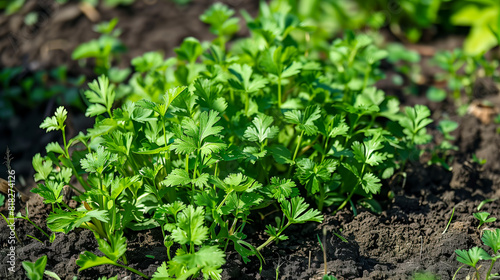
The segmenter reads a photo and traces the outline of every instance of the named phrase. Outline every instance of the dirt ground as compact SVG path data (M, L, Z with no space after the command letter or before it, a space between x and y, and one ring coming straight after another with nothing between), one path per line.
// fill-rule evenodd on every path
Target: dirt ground
M451 154L452 171L447 171L443 167L427 165L428 155L424 155L421 162L408 166L406 184L400 177L384 183L386 191L377 198L385 207L380 215L359 208L356 216L347 208L332 216L326 209L324 223L291 227L286 233L290 238L277 244L269 245L263 252L266 262L259 274L259 261L255 258L245 265L236 252L228 252L227 263L224 267L223 279L321 279L326 264L328 273L340 279L410 279L416 273L424 271L431 272L443 280L452 279L460 265L456 258L455 250L481 246L481 230L477 230L478 222L472 215L482 200L500 197L500 135L495 124L484 124L472 115L456 116L450 103L430 103L422 97L407 96L391 88L386 88L387 93L397 94L405 106L423 102L432 109L436 121L445 115L459 123L459 128L453 134L456 138L454 143L459 149ZM24 65L29 71L53 67L62 63L67 64L74 73L86 73L90 68L82 68L70 59L71 50L80 43L98 37L91 29L92 22L73 3L62 7L52 5L47 21L32 32L28 40L20 40L19 49L12 49L5 34L21 34L23 27L16 23L20 19L1 17L0 22L0 50L1 66ZM206 27L197 18L213 1L198 0L185 7L176 6L167 0L139 2L130 7L99 10L102 21L118 16L120 20L118 26L123 32L121 38L130 51L122 60L127 61L143 52L160 49L169 56L185 36L193 36L203 40L211 39ZM121 279L140 279L123 269L111 266L101 266L79 272L75 262L80 253L87 250L96 253L97 244L91 232L86 230L76 230L66 235L59 233L53 243L26 221L16 221L16 231L22 242L16 246L17 262L15 274L7 274L8 237L9 231L4 221L0 219L0 279L26 279L20 261L33 261L45 254L48 258L47 270L53 271L64 279L95 279L99 276L117 276ZM7 136L0 143L0 148L9 145L14 152L14 162L27 179L23 190L30 187L31 157L49 142L58 140L54 136L42 138L43 131L36 129L48 110L45 105L0 127L0 132ZM128 232L128 258L130 266L148 275L152 275L156 269L166 258L166 251L159 231L152 230L141 232ZM28 201L31 220L47 231L44 221L50 209L34 196ZM264 222L255 214L254 223L248 226L249 243L259 245L265 240ZM498 91L486 86L477 85L475 95L492 100L500 108ZM254 1L233 0L225 2L236 10L243 8L254 13L258 10ZM494 217L500 217L497 201L485 205L481 210L490 212ZM72 118L75 133L86 126L76 111ZM45 46L55 40L65 40L59 48L46 50ZM456 279L465 279L471 272L467 267L457 272ZM318 237L324 242L327 260L325 264ZM471 160L474 154L479 158L487 160L483 166ZM24 209L25 203L18 199L17 209ZM441 140L436 136L433 144L425 148L430 149ZM430 127L432 134L438 135L435 124ZM387 198L388 189L394 193L394 198ZM454 214L449 227L445 230L454 208ZM41 240L43 244L26 236L31 235ZM495 221L490 227L499 227L500 223ZM37 9L37 4L32 4L30 10ZM494 269L500 270L498 263Z

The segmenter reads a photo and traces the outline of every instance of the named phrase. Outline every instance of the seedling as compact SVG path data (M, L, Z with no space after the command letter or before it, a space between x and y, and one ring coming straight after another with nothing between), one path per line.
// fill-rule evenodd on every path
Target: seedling
M456 138L450 134L458 128L458 123L450 120L441 120L438 125L438 129L442 134L444 138L431 152L432 157L427 164L438 164L442 166L450 172L451 168L449 164L452 159L450 155L453 151L457 151L458 147L449 142L452 141Z
M456 250L455 252L457 255L457 260L465 265L472 267L474 270L476 279L481 279L479 269L478 262L482 260L490 261L490 265L487 271L484 279L487 280L497 278L498 273L492 274L492 270L495 263L500 257L499 251L500 249L500 229L493 230L489 230L485 231L481 239L486 246L490 248L493 252L491 255L483 249L478 247L475 247L469 250ZM456 271L458 272L463 266Z
M27 278L31 280L43 280L43 275L46 275L57 280L61 280L59 276L53 272L45 270L45 269L47 262L47 256L42 256L34 262L23 261L22 264L23 268L25 269Z
M476 154L473 154L472 157L472 161L478 164L478 165L482 165L486 164L487 160L486 159L482 159L478 158Z
M467 112L468 104L472 101L473 87L478 77L487 76L495 78L498 74L498 61L494 59L486 59L484 55L471 55L465 52L461 49L455 49L452 51L445 51L437 52L432 61L445 72L443 73L437 73L435 79L439 81L446 83L447 89L452 92L452 96L458 110L458 112L461 116ZM446 96L444 88L439 88L431 87L427 94L430 100L437 101L444 100ZM465 96L462 96L462 91L465 91Z
M488 218L490 215L490 213L486 212L480 212L476 213L473 213L473 216L477 219L479 220L479 224L477 228L478 230L483 224L487 223L491 223L497 220L497 218L493 217Z

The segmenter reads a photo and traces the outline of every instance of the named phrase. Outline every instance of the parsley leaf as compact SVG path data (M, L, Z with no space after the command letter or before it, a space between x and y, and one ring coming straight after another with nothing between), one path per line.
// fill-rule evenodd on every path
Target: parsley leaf
M279 130L277 126L270 126L273 122L273 118L269 116L263 115L259 115L252 121L253 125L248 127L245 132L244 136L247 140L256 142L258 140L261 144L265 140L274 138L278 134Z
M303 223L311 221L320 222L320 224L323 220L323 217L319 211L315 209L309 209L308 211L309 204L304 202L304 198L298 196L291 199L290 201L286 200L281 203L281 207L284 214L291 223Z
M219 133L224 129L220 126L215 126L216 122L220 120L218 116L218 112L210 111L209 113L205 112L201 114L198 122L190 118L188 119L184 119L182 123L182 127L184 131L180 138L176 138L171 148L178 153L183 154L188 154L198 150L203 156L213 153L215 153L223 149L226 145L215 138L211 139L210 136L215 136L222 137Z
M313 105L307 107L304 112L299 110L294 110L285 112L285 118L289 123L296 124L299 128L299 129L304 131L306 135L312 136L318 132L318 127L313 122L321 117L321 108L317 105Z
M56 109L55 115L52 117L47 117L44 121L40 126L40 128L45 129L46 129L46 132L49 132L53 130L64 130L65 126L64 122L67 118L67 113L66 109L62 106L61 106Z
M87 110L85 115L88 117L96 116L108 112L109 116L111 116L111 109L116 95L114 89L114 85L110 85L109 80L106 76L102 75L98 77L98 79L88 84L90 90L86 90L84 93L87 99L93 104L89 106Z
M201 245L208 237L208 228L204 225L204 221L205 213L202 207L196 207L195 209L193 205L188 205L186 209L179 213L178 216L177 228L172 231L172 238L180 244L190 244Z

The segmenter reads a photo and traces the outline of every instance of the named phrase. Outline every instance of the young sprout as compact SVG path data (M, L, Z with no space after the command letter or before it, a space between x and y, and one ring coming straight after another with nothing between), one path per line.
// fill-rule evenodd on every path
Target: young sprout
M474 217L479 220L479 224L477 228L478 229L484 224L493 222L497 220L497 218L493 217L488 218L490 215L490 213L486 212L479 212L473 214Z

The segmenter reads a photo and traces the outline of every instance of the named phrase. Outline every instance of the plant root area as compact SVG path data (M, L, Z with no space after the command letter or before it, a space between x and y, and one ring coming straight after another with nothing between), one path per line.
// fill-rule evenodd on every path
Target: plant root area
M230 246L227 251L227 262L223 267L223 279L321 279L325 272L340 279L409 279L419 272L430 272L444 280L452 279L456 272L456 279L464 279L473 272L465 267L457 271L461 265L456 259L455 250L482 246L481 236L486 227L496 228L500 226L499 221L478 227L478 220L471 215L481 211L489 212L494 217L499 217L498 201L485 204L480 211L476 209L483 200L500 198L500 137L495 124L484 124L473 115L451 116L460 126L453 134L458 151L452 152L451 171L435 165L429 166L425 154L420 163L408 164L405 178L400 174L384 182L385 191L376 198L384 208L379 215L359 207L355 212L349 206L333 215L334 208L324 210L325 220L322 224L310 223L299 226L291 226L285 233L290 239L266 247L262 252L265 260L259 273L260 262L255 256L246 265ZM123 268L106 265L79 271L75 262L83 251L89 251L98 254L95 238L90 231L78 229L67 234L57 233L53 243L27 221L18 219L14 225L19 240L15 245L16 258L15 273L8 273L10 248L9 239L10 231L4 220L0 218L0 279L27 279L21 261L34 261L45 254L48 260L46 269L56 273L63 279L96 279L100 276L116 276L120 279L141 279ZM124 57L125 61L144 52L161 49L168 55L187 36L194 36L201 40L209 39L207 28L197 18L213 1L192 1L188 8L181 9L168 1L157 1L153 6L139 1L131 7L105 11L101 15L101 20L108 20L118 15L123 32L122 41L132 50ZM18 49L12 51L5 36L0 41L1 65L10 66L24 63L28 67L52 67L64 62L74 73L92 72L90 65L83 69L70 59L72 49L81 43L97 37L91 28L93 23L71 5L49 11L51 22L33 30L29 42L18 39ZM163 245L161 232L156 229L140 232L127 231L128 246L127 257L129 266L151 276L167 257L167 251ZM1 124L0 131L7 137L6 143L15 152L13 157L24 160L15 164L30 166L33 154L43 151L46 143L32 142L40 148L27 156L16 145L19 139L38 141L37 131L26 130L13 135L8 123ZM257 246L266 240L265 225L275 220L272 207L252 216L253 222L246 226L247 241ZM29 214L32 221L49 233L45 223L51 205L44 205L39 197L33 195L26 201L16 199L16 210L25 215L25 205L29 205ZM440 141L436 126L439 118L453 106L445 102L441 104L428 104L436 121L430 128L435 135L434 140L426 149L432 149ZM253 1L234 1L224 1L234 9L246 8L253 14L258 10ZM422 98L403 95L381 86L389 94L398 94L404 105L429 102ZM2 32L25 35L18 25L1 19L0 24ZM69 43L60 48L47 51L42 46L48 42L42 38L54 40L65 38ZM44 110L33 110L40 115L31 119L22 115L17 122L42 121ZM489 92L492 102L498 106L498 92ZM473 155L487 162L481 165L473 160ZM7 208L3 207L0 212L7 215ZM498 263L493 271L500 269ZM40 242L27 236L36 237ZM32 10L38 7L33 3Z

